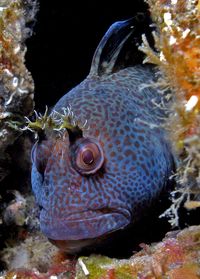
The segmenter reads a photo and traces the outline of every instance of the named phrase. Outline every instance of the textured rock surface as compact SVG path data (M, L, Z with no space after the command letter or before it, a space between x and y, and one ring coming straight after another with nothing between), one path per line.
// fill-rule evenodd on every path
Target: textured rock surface
M174 102L171 107L171 112L165 126L169 130L171 143L174 147L174 151L177 155L178 161L175 177L177 181L177 189L172 192L172 206L166 211L166 215L171 217L171 224L177 226L179 221L178 210L182 204L188 209L200 208L200 155L200 81L200 47L199 43L200 27L200 1L186 0L173 1L163 0L147 0L150 10L152 19L155 23L156 29L154 33L155 45L156 51L150 48L147 41L143 35L143 45L139 48L148 55L145 60L158 66L163 77L160 81L164 91L170 88Z
M23 117L29 115L32 111L34 103L33 99L34 85L31 75L25 65L25 56L26 50L25 41L31 34L31 29L27 28L27 24L34 20L36 9L36 1L10 0L2 0L0 3L0 181L2 181L9 172L8 167L9 156L7 153L7 147L13 144L20 133L16 126L17 122L22 121Z
M121 279L136 278L145 279L164 278L177 279L181 278L188 279L195 279L200 278L200 264L199 260L200 254L200 226L194 226L177 233L178 234L172 232L160 243L150 246L145 245L142 251L134 255L128 260L112 260L108 258L100 256L93 256L82 258L82 264L78 263L77 267L76 279L88 278L95 279L112 278Z
M34 83L30 73L26 67L25 62L26 47L25 42L28 37L32 34L32 30L31 26L34 22L37 9L37 4L36 0L0 0L0 250L4 248L8 243L8 238L12 237L13 241L19 238L15 236L23 230L22 226L27 226L27 212L27 206L30 198L26 199L19 193L27 193L30 188L28 180L30 164L30 154L31 142L26 134L22 135L21 127L23 127L25 121L24 117L31 114L34 106Z
M71 259L60 253L41 236L31 237L11 251L7 250L7 259L10 264L10 268L22 267L27 269L14 269L4 274L1 278L5 279L16 278L36 278L41 279L52 278L101 279L130 279L128 278L151 279L165 278L172 279L196 279L200 278L200 226L193 226L181 231L170 232L162 242L150 246L142 244L143 249L139 252L133 255L130 259L118 260L99 255L92 255L88 257L83 257L76 259Z

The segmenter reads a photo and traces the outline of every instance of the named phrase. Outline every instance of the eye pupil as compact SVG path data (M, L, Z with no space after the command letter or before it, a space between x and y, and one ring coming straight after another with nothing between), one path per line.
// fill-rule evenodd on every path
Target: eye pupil
M85 164L89 165L93 163L94 162L94 158L93 154L91 150L85 150L82 154L82 159Z

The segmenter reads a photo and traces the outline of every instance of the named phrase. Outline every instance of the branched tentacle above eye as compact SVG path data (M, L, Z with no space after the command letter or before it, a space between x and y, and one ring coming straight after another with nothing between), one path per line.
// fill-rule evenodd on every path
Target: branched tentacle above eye
M86 120L82 120L75 116L74 112L72 110L71 106L69 106L65 108L63 106L62 111L63 112L58 112L54 110L49 114L48 113L48 107L46 107L44 114L38 113L34 110L35 116L35 120L33 121L26 117L26 121L27 125L21 130L28 130L34 133L36 138L38 138L38 134L43 131L49 133L55 131L62 135L64 131L69 130L69 131L78 130L82 131L84 130L88 130L89 128L88 121Z

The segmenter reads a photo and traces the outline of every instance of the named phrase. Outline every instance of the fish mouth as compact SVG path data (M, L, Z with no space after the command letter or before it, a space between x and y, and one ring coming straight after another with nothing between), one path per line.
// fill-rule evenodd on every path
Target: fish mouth
M59 218L51 215L44 209L41 210L40 215L40 223L41 231L49 238L51 242L58 246L65 243L68 243L72 250L76 250L79 246L86 246L98 238L120 229L122 229L129 225L131 221L131 216L130 212L126 209L118 208L116 210L112 209L105 208L98 210L86 210L82 212L73 213L66 217Z

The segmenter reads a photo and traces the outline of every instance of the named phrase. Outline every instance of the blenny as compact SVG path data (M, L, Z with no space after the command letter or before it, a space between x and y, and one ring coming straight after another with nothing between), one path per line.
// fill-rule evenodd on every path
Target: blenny
M166 115L165 111L158 105L163 101L163 95L155 88L156 72L151 66L137 65L130 67L116 69L115 65L120 52L124 44L134 29L131 20L115 22L108 30L99 44L93 58L90 72L86 79L62 97L54 107L54 111L60 113L69 108L77 118L88 122L87 128L81 127L77 129L68 129L60 136L47 136L39 139L32 149L32 187L36 200L40 207L40 221L41 231L55 244L69 253L76 253L102 237L109 236L111 232L124 229L141 218L153 203L167 187L173 164L173 158L166 132L162 124Z

